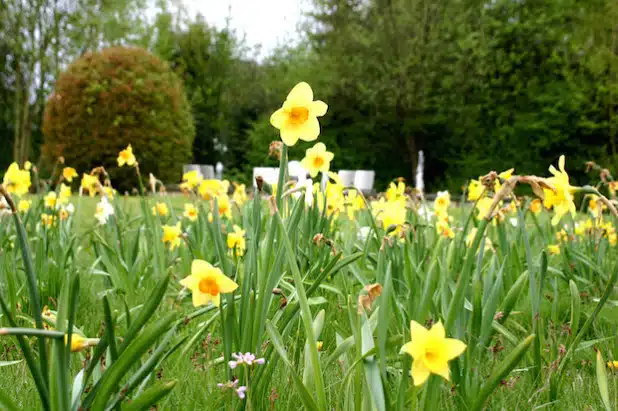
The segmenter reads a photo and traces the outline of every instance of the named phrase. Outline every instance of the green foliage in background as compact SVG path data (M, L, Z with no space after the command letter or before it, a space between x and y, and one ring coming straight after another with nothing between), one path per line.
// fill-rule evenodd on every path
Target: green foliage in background
M68 163L74 164L80 169L88 169L103 164L119 185L125 176L114 163L116 155L130 143L141 155L140 164L164 181L177 181L182 172L182 165L191 159L191 148L194 136L194 128L189 105L186 99L181 81L167 64L143 49L118 47L105 49L99 53L89 53L72 64L58 79L54 94L48 99L43 127L46 138L45 152L51 160L63 156Z

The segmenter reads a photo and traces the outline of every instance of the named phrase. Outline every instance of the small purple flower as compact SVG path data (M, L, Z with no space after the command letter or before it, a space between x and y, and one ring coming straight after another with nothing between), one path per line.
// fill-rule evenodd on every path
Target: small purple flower
M247 387L245 386L240 386L240 387L236 389L236 393L240 399L245 399L246 395L245 393L247 389Z
M245 364L248 366L253 366L254 364L261 365L265 363L265 358L258 358L253 354L249 352L242 354L244 353L238 352L240 353L233 353L232 356L235 359L229 361L228 364L231 369L235 369L239 365Z

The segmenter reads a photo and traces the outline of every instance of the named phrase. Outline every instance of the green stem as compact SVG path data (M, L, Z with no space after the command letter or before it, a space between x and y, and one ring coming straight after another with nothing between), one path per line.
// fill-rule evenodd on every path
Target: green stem
M9 335L35 336L45 337L57 339L64 338L65 334L63 332L47 330L34 328L0 328L0 336Z
M282 212L282 200L283 186L285 182L285 177L287 170L288 147L283 143L281 152L279 172L277 188L276 199L277 208Z

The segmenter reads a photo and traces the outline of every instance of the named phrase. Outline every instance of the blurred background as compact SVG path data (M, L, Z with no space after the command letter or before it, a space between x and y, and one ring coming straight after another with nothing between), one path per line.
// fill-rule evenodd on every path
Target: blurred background
M171 181L179 181L182 163L224 164L227 178L249 183L253 167L277 165L277 160L267 158L269 142L280 138L268 119L296 83L306 81L313 87L315 98L327 102L330 110L321 121L321 139L335 155L333 169L375 169L378 188L399 175L412 182L419 149L425 153L425 184L428 191L445 188L458 191L467 178L475 178L492 169L514 168L526 173L546 174L547 166L564 153L575 180L583 179L585 161L594 160L615 172L618 165L616 103L618 99L618 3L614 0L563 0L541 1L519 0L166 0L0 0L0 171L14 161L33 160L43 169L52 167L55 155L71 155L66 142L59 145L58 138L71 138L91 155L80 166L93 166L108 161L106 152L93 150L118 136L120 141L109 152L135 140L141 151L148 151L150 130L125 131L139 123L129 115L140 103L124 98L142 83L139 69L124 89L102 79L96 84L75 75L77 68L97 66L89 59L82 67L73 61L111 47L142 47L178 76L191 115L181 127L160 115L159 139L178 130L192 136L187 152L174 161ZM56 94L56 101L73 90L93 105L118 92L117 101L132 101L111 119L94 115L90 120L71 107L49 108L57 80L66 72L63 94ZM308 144L294 146L290 156L301 159ZM110 112L113 98L102 106Z

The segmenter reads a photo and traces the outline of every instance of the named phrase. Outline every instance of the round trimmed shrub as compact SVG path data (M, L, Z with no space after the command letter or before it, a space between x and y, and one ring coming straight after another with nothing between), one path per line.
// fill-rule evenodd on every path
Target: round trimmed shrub
M152 173L164 182L179 181L183 165L191 160L195 130L190 106L184 93L182 82L166 63L144 49L131 47L114 47L86 54L75 61L57 79L54 93L48 99L44 115L43 130L45 137L44 154L51 162L63 155L67 164L83 172L103 164L110 175L115 186L123 190L136 185L135 171L126 167L118 168L116 161L119 152L131 144L139 164L143 179Z

